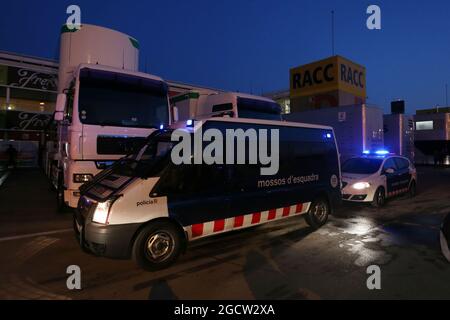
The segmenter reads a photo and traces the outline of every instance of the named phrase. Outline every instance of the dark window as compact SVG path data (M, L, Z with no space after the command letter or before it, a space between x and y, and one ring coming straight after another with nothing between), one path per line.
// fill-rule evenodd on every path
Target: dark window
M81 122L86 124L149 128L158 128L162 124L167 124L169 119L168 113L167 86L164 82L127 75L95 70L83 69L80 76L79 111L79 115Z
M222 104L214 105L212 108L212 112L226 111L234 109L232 103L224 103L226 104Z
M378 171L383 161L382 159L360 158L351 158L346 161L342 166L342 172L348 173L361 174L372 174Z
M208 196L221 195L226 191L227 179L225 172L226 172L226 166L220 165L195 165L183 164L181 165L171 165L167 167L156 189L156 193L161 193L167 195L191 195Z
M66 93L67 97L65 111L66 109L66 115L65 115L68 121L70 122L72 121L73 113L74 94L74 88L75 86L74 81L72 81L69 88Z
M399 170L401 170L405 169L409 167L409 161L403 158L396 157L395 159L396 165Z
M274 102L262 100L253 99L245 98L238 97L237 101L237 105L238 117L241 118L266 119L264 120L281 120L281 106Z
M397 169L397 166L394 160L394 158L390 158L386 160L383 166L383 170L386 170L390 168L395 170L394 171L398 170Z

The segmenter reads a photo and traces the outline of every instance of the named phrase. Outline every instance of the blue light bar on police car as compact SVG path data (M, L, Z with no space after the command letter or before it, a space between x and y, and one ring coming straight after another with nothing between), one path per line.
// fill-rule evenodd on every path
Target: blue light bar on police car
M186 121L186 126L189 126L187 127L193 126L193 121L194 120L190 119Z

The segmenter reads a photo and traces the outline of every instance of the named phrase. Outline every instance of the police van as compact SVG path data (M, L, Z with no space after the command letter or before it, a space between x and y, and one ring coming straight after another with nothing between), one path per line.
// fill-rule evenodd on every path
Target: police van
M358 202L365 202L370 203L375 207L379 207L383 206L388 198L392 198L399 195L408 194L412 197L416 194L417 173L415 168L408 158L393 154L386 150L377 150L375 151L365 151L363 155L351 158L345 161L342 166L343 196L343 201Z
M157 270L171 265L190 241L287 218L303 215L310 226L315 230L327 222L328 216L341 201L340 163L333 129L329 127L297 123L263 120L228 118L210 118L176 128L157 130L149 136L146 143L138 153L125 157L95 176L93 180L82 186L80 198L74 219L74 228L81 247L97 255L116 258L132 258L145 270ZM181 132L194 137L199 132L206 132L209 128L227 135L228 130L247 132L251 130L270 130L278 132L278 170L272 175L261 174L265 168L264 164L229 162L178 164L174 163L172 153L180 142L173 141L174 132ZM233 160L240 157L235 150L223 146L224 159ZM194 146L190 154L184 155L188 159L195 158ZM202 143L204 148L208 143L206 138ZM249 138L244 144L248 150ZM235 153L230 157L226 157L229 152ZM267 140L272 140L274 136L267 136Z

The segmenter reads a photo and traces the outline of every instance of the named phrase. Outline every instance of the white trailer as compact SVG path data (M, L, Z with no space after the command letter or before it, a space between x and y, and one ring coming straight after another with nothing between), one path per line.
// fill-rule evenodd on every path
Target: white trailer
M330 126L334 128L335 134L341 157L341 160L345 160L353 156L359 156L365 151L374 150L384 148L383 137L383 111L377 107L371 107L364 104L360 105L356 105L326 108L282 115L286 121L292 121Z
M55 116L57 123L57 150L52 159L51 179L58 192L58 204L61 209L65 205L76 208L79 197L79 186L89 180L102 169L115 160L131 152L143 142L148 135L156 129L171 124L167 82L158 77L138 72L139 45L136 39L117 31L97 26L83 24L80 29L70 30L64 25L61 32L59 82Z
M179 121L191 119L198 119L221 116L227 116L237 118L248 118L268 120L281 120L281 107L273 100L265 97L235 92L210 92L203 90L193 90L170 98L172 108L176 111Z

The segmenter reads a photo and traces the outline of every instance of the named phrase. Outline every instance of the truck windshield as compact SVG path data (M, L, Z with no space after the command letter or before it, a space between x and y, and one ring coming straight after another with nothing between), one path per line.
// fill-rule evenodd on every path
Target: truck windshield
M382 159L360 158L352 158L343 163L342 172L346 173L361 174L372 174L378 171L383 161Z
M277 103L268 101L238 97L237 102L237 109L239 118L248 118L268 120L281 120L281 107Z
M169 119L167 95L167 86L164 82L135 76L97 70L85 69L80 70L80 85L78 107L79 105L79 117L81 122L85 124L126 127L151 128L159 128L161 124L166 125Z

